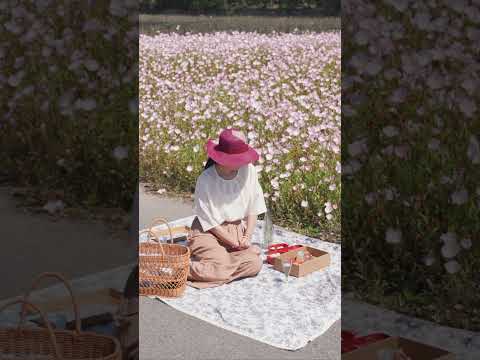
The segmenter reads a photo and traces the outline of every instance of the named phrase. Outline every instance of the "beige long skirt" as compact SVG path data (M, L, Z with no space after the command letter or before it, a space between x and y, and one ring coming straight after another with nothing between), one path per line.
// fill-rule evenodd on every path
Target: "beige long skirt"
M192 235L188 245L191 253L191 264L187 284L198 289L213 287L228 283L236 279L255 276L260 272L262 265L262 261L260 256L252 245L249 249L235 251L225 246L210 232L203 232L200 223L196 217L192 225ZM239 240L243 235L245 230L241 220L233 223L225 223L221 225L230 234Z

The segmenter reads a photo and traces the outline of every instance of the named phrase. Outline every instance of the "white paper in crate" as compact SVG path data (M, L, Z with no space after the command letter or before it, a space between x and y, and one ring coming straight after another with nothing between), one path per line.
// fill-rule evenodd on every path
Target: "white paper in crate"
M176 309L220 327L282 349L297 350L324 333L336 321L340 319L341 303L341 271L340 264L341 254L339 245L326 242L296 234L275 226L274 235L274 243L303 244L329 252L331 257L331 264L326 268L301 278L290 277L287 284L283 274L275 270L268 264L264 264L262 270L256 277L239 280L219 287L199 290L188 286L183 297L176 299L159 299ZM263 236L263 221L258 221L252 242L260 242ZM172 222L171 226L191 225L193 216ZM160 225L157 229L164 229L166 225ZM140 241L144 241L146 237L141 237Z
M171 275L173 274L173 269L169 268L158 268L158 275L163 274L161 273ZM166 242L170 243L170 236L166 235L164 236L159 236L158 238L162 243L166 243ZM147 233L144 233L139 235L139 241L141 242L145 242L148 240L147 235L148 237ZM158 252L159 253L149 253L149 255L160 255L161 253L160 248ZM177 242L177 244L186 245L186 241L182 241L184 242ZM139 254L140 255L145 255L140 249ZM157 227L163 229L163 227L167 228L164 224L163 226ZM139 271L142 272L141 268ZM153 242L152 240L149 241Z

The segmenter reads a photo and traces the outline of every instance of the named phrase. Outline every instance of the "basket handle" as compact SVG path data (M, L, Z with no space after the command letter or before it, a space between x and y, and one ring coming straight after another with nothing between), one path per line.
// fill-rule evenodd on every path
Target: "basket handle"
M152 228L153 230L153 227L159 224L165 224L167 227L169 232L170 238L170 240L172 244L174 243L172 230L167 220L164 219L159 217L154 219L149 229L149 231L153 233ZM160 241L159 242L160 244Z
M72 302L75 319L75 331L77 335L81 333L81 323L77 305L73 291L71 286L64 276L59 273L51 272L46 272L37 276L34 280L30 288L25 295L24 298L27 301L31 293L36 287L40 281L42 279L46 277L51 277L55 278L61 282L62 282L68 291L70 295ZM22 314L21 321L23 322L25 316L26 310L25 304L22 308Z
M51 343L54 349L56 359L61 360L62 358L60 355L60 353L56 339L56 337L50 324L41 310L35 305L31 303L24 299L18 299L20 300L15 300L7 303L0 307L0 312L4 311L8 307L18 304L22 304L22 308L24 309L28 306L35 310L39 314L43 321L46 327L50 337ZM19 332L24 321L24 317L23 311L19 323L18 328Z
M161 224L165 224L167 227L169 232L171 244L173 244L174 243L172 230L167 220L159 217L154 219L149 229L149 230L153 235L153 230L152 230L155 225ZM162 242L157 238L157 240L159 244L162 251L162 255L165 256L165 251L164 251Z
M145 242L149 242L150 240L154 240L159 246L161 250L163 256L165 256L165 253L163 247L161 243L153 232L149 229L145 229L141 231L140 230L139 235L146 233L148 234L147 241Z

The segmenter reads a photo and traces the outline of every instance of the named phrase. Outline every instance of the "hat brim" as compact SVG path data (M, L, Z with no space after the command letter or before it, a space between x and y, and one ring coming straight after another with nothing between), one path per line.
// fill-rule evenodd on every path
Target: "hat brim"
M208 156L217 163L224 166L231 167L240 167L255 162L259 159L259 155L256 150L255 150L249 146L247 151L237 154L230 154L217 150L218 145L211 140L207 142L206 148Z

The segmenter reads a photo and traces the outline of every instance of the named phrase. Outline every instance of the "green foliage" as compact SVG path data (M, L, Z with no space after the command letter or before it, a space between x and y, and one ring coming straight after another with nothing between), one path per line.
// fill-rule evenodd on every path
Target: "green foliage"
M266 10L295 11L306 11L314 9L321 11L323 15L336 16L340 15L341 4L340 0L140 0L140 7L143 12L160 12L170 10L174 10L188 12L227 12L231 13L252 10Z
M243 32L255 31L259 33L284 32L303 32L308 31L319 32L339 30L341 26L340 18L336 17L324 17L320 18L308 17L287 17L243 16L212 16L168 15L150 15L144 14L140 16L140 30L142 34L151 35L158 32L197 33L206 33L222 31L245 31Z

